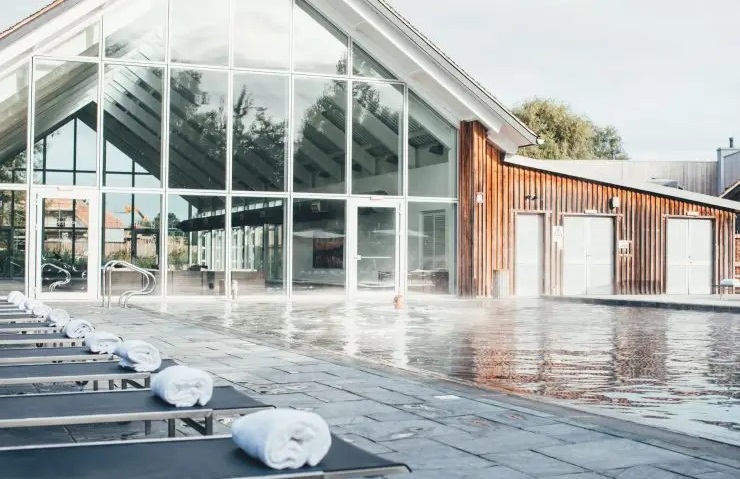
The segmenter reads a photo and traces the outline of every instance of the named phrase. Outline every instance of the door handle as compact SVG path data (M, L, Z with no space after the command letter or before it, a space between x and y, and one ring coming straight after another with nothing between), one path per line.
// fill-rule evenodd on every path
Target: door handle
M364 258L360 255L356 255L355 258L356 261L360 261Z

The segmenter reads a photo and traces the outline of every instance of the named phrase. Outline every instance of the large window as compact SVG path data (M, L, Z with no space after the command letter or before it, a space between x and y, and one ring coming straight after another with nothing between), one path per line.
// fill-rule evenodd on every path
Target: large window
M170 152L169 187L174 188L205 189L225 189L227 122L227 97L228 81L226 72L187 70L172 70L171 76L170 121Z
M100 260L103 265L114 260L129 262L154 274L158 282L157 293L161 284L160 269L160 257L161 196L153 194L107 193L103 196L103 208L102 241L103 253ZM111 277L113 294L142 288L142 276L137 272L119 268Z
M225 230L225 201L224 197L200 196L187 196L169 195L167 216L168 230L167 244L169 269L167 273L169 294L189 296L225 296L225 249L226 245Z
M29 65L26 64L0 77L0 183L22 183L26 181L26 170L27 162L26 141L28 118L28 99Z
M283 293L285 288L284 260L285 256L285 198L241 198L237 197L232 200L231 229L231 249L232 284L238 296L248 294L266 294Z
M35 106L34 131L35 135L34 158L34 179L36 183L48 185L69 185L92 186L96 185L97 129L97 100L98 64L67 61L37 61L35 72Z
M232 110L234 115L233 132L233 189L238 190L269 191L282 191L286 189L285 178L286 160L288 143L288 90L289 80L287 76L249 74L236 74L234 78L234 102Z
M139 187L156 188L160 187L161 166L163 71L159 68L117 65L109 65L105 71L105 95L103 128L105 140L103 154L104 185L116 187Z
M4 291L25 290L26 258L26 248L27 240L25 227L26 223L26 193L22 191L2 190L0 194L0 284Z
M293 289L297 294L318 291L341 292L346 288L346 202L337 200L295 200L293 204Z
M408 202L408 288L410 293L423 293L450 294L454 292L454 281L456 250L455 246L456 230L456 205L441 203L424 203Z
M294 137L294 191L305 192L342 193L346 192L347 82L339 80L307 79L300 78L295 80L295 109L293 125Z
M101 219L100 260L120 259L157 272L162 294L175 296L283 294L287 291L343 291L359 284L372 285L407 274L412 291L454 291L454 239L457 186L457 129L406 84L401 65L382 62L382 44L364 44L352 36L358 27L334 24L331 10L320 10L309 0L128 0L106 3L53 40L35 49L32 61L14 66L0 75L0 186L5 195L16 188L33 193L42 186L97 188L95 217ZM361 236L373 239L399 227L389 217L367 215L347 230L348 206L358 198L380 200L386 196L408 228L408 250L393 249L402 259L374 263L371 272L357 270L345 257ZM6 276L19 276L18 251L25 251L25 223L1 224L0 249ZM20 192L22 199L3 199L2 212L12 203L25 219L25 197ZM133 273L113 287L116 293L140 280ZM409 256L410 272L394 271Z

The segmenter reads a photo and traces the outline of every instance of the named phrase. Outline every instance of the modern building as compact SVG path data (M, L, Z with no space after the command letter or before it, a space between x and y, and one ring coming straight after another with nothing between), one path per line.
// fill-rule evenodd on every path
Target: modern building
M489 296L506 292L520 295L649 292L702 293L731 272L735 202L666 188L549 170L515 156L518 148L536 143L536 135L383 0L210 0L205 8L201 0L58 0L0 35L0 262L4 289L21 288L38 297L93 299L100 295L101 267L111 260L124 260L154 272L158 294L170 297L387 293ZM134 286L137 275L113 273L116 291Z

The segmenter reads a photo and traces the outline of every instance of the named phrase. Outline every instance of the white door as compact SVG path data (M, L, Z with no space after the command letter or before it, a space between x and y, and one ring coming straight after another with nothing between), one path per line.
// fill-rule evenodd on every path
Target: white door
M668 219L667 224L666 271L666 294L711 294L713 250L713 229L711 220L681 219Z
M563 261L563 295L613 294L614 282L614 228L613 219L608 217L570 216L564 218Z
M98 295L98 281L100 268L99 251L99 214L97 192L85 190L71 192L49 191L38 192L33 196L36 203L34 225L36 242L35 247L35 258L34 281L36 297L46 299L95 299Z
M515 253L515 295L522 297L536 297L542 294L544 286L544 232L543 219L541 215L527 214L517 214L515 225L516 246Z
M401 234L400 211L400 202L396 200L355 199L351 201L349 232L350 236L349 289L350 294L379 292L392 294L401 290L400 265L399 255Z

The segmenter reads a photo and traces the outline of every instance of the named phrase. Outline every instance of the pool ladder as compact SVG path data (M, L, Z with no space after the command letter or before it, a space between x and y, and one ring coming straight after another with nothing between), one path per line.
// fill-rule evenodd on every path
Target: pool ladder
M65 275L64 279L59 280L52 283L49 287L49 292L54 292L58 287L71 283L71 273L67 270L60 267L52 263L45 263L41 265L41 271L43 272L44 268L49 267L53 269L57 270L61 272Z
M143 288L136 290L132 290L126 291L119 296L118 301L118 305L123 308L126 308L130 299L135 296L145 296L153 293L156 288L156 278L152 272L137 266L131 263L119 260L115 260L107 262L103 268L102 283L102 293L103 307L110 308L112 292L112 274L116 266L122 266L128 269L141 273L145 281Z

